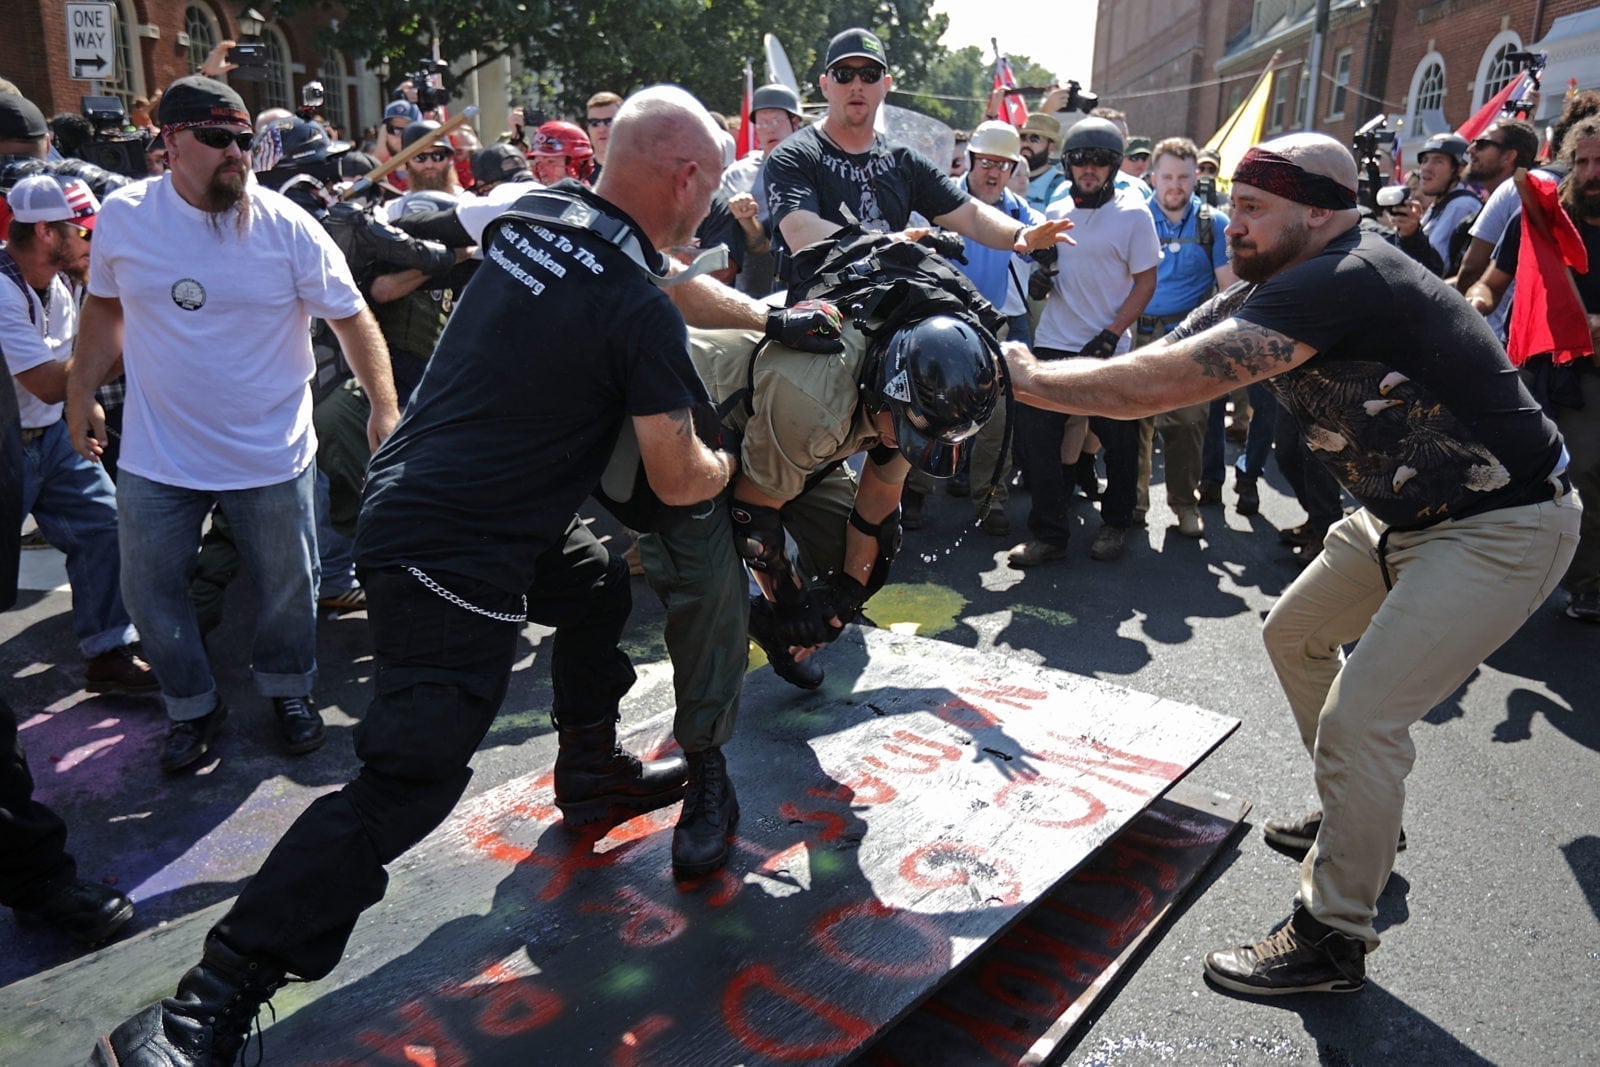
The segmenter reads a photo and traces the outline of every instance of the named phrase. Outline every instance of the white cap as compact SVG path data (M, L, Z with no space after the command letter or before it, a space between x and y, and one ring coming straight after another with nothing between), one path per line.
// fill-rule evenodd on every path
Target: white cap
M14 218L23 223L74 221L83 227L92 229L100 206L99 202L83 179L73 178L62 181L51 175L39 174L26 177L17 182L7 194L7 202Z

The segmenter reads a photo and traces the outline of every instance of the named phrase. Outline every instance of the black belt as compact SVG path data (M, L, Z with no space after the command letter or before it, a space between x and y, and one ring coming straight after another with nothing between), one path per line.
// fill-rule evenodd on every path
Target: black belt
M41 438L47 431L51 427L41 427L37 428L22 428L20 432L21 434L21 440L25 443L35 441Z

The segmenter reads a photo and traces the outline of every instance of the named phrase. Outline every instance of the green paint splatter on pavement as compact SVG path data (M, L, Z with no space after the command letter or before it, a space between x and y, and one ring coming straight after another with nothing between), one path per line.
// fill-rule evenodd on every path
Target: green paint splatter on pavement
M929 637L949 631L955 627L969 600L953 589L930 582L889 584L871 599L865 610L867 615L882 628L890 628L896 624L915 623L917 636Z
M1051 624L1061 626L1067 626L1074 625L1077 621L1075 616L1065 612L1027 604L1017 604L1012 606L1012 611L1016 614L1030 616Z

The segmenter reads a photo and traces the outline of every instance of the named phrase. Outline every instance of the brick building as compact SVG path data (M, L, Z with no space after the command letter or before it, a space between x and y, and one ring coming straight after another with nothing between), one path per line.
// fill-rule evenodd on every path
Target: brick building
M69 68L67 6L64 0L4 0L0 24L0 75L14 83L47 114L78 110L83 95L114 95L127 105L196 70L214 44L225 39L242 40L240 13L252 9L267 14L259 39L267 48L271 62L265 82L233 81L248 106L257 111L271 106L294 107L306 82L322 81L328 97L321 111L340 131L355 132L378 125L390 91L403 75L383 68L369 69L361 59L324 46L318 32L333 21L336 13L317 9L281 19L274 17L272 0L100 0L111 7L110 43L115 54L115 78L104 81L76 79ZM498 133L508 105L508 90L519 68L513 59L501 58L450 84L458 106L479 105L483 116L475 124L491 138ZM462 66L476 65L475 53Z
M1537 0L1508 4L1501 0L1331 0L1316 90L1315 127L1346 141L1358 125L1381 112L1400 130L1407 159L1429 134L1456 128L1522 68L1508 54L1526 50L1545 51L1550 56L1537 118L1545 122L1558 113L1570 77L1582 88L1600 88L1600 5L1594 0ZM1226 4L1178 0L1171 6L1152 0L1100 0L1093 85L1107 103L1129 112L1131 130L1155 137L1183 131L1203 141L1226 119L1276 53L1274 92L1265 125L1269 134L1300 129L1311 80L1308 64L1316 0L1227 0Z

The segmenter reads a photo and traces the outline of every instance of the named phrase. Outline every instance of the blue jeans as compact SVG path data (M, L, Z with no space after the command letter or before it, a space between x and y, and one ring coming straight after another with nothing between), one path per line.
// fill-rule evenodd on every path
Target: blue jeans
M315 476L315 503L316 533L320 567L319 596L333 596L350 590L358 585L353 560L353 539L340 533L334 528L330 513L330 484L328 476L318 467Z
M57 421L38 439L23 443L23 513L32 513L48 543L64 553L72 595L73 626L84 657L92 657L139 639L124 605L119 583L118 515L114 487L102 466L83 459L72 448L64 422Z
M319 576L314 521L314 463L293 480L253 489L218 491L188 489L144 479L125 469L119 472L117 499L122 522L121 540L123 596L143 638L143 653L159 677L168 716L176 722L205 716L216 704L216 687L189 593L204 518L215 503L225 513L242 560L251 575L257 602L257 622L251 660L257 692L268 697L309 695L315 677L316 589Z
M1273 446L1275 417L1278 405L1274 396L1262 382L1248 385L1250 403L1253 410L1243 454L1234 462L1237 474L1253 478L1261 477ZM1219 483L1225 482L1225 409L1228 397L1224 395L1211 402L1202 455L1202 479Z

